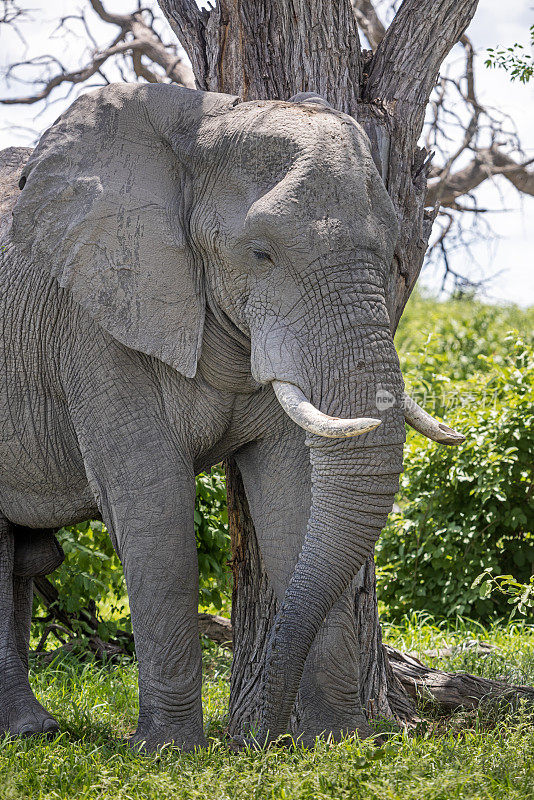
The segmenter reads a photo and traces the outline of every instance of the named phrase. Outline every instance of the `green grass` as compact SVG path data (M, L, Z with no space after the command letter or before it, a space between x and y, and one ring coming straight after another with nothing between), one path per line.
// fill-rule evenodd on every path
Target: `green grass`
M187 756L168 749L159 758L135 755L118 741L134 728L136 708L136 668L132 662L104 666L68 657L46 668L33 667L32 682L39 699L57 716L63 732L53 742L0 740L0 799L22 798L139 799L149 798L266 799L289 798L378 798L386 800L466 800L484 798L530 800L534 793L534 723L525 710L459 715L439 725L421 725L415 734L393 733L381 747L351 738L337 744L321 741L310 751L273 748L266 752L230 753L223 736L229 688L229 656L211 646L205 650L204 708L210 749ZM534 628L522 624L484 628L475 623L438 624L420 614L397 626L386 626L385 633L389 643L417 652L456 644L458 650L452 658L434 660L434 664L450 669L465 669L534 684ZM462 644L475 638L498 646L489 655L477 659L469 649L462 649Z

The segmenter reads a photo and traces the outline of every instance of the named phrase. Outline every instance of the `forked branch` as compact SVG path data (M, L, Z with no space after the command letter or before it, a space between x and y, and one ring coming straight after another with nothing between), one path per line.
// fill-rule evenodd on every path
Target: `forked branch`
M369 101L383 100L391 114L404 121L412 146L416 143L422 128L426 106L438 75L441 64L451 48L460 39L475 12L479 0L404 0L378 48L372 62L363 98Z
M317 3L305 0L258 0L237 3L230 0L221 0L209 11L199 11L194 0L158 0L159 4L190 57L199 88L239 95L243 100L262 99L286 99L300 92L317 92L339 110L355 113L360 90L361 60L358 30L350 0ZM328 58L317 58L327 48Z

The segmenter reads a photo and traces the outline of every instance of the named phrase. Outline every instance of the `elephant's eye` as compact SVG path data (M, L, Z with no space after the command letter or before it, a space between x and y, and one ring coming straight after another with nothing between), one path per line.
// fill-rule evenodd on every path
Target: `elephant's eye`
M268 261L272 262L272 259L269 253L266 252L261 250L253 250L253 253L256 258L261 261Z

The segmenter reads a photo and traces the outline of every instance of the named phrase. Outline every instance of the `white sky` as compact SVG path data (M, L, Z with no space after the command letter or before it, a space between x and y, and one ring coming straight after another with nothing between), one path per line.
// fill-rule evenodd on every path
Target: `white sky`
M534 304L534 197L520 197L504 178L486 182L477 192L479 206L497 210L491 216L491 225L498 237L491 241L479 240L472 250L477 263L472 263L467 253L456 252L451 263L456 270L474 277L500 272L485 292L491 301L512 302L525 306ZM528 28L534 21L534 7L531 0L480 0L477 12L468 32L479 54L477 74L479 99L484 104L491 105L511 115L517 126L526 156L534 157L534 83L527 85L512 83L502 70L486 70L483 64L486 48L518 42L528 44ZM29 54L54 53L70 66L77 67L82 57L79 44L66 49L63 39L50 37L53 27L51 21L80 7L81 3L74 0L24 0L21 5L32 9L37 22L24 28ZM42 104L31 106L0 106L0 147L34 144L35 137L28 128L40 132L46 129L69 103L62 88L56 96L61 98L48 108L41 108ZM24 59L24 45L4 27L0 25L0 72L9 62ZM100 45L110 40L110 27L96 19L92 27ZM129 11L134 5L134 0L107 0L106 6L112 11ZM439 286L440 275L427 268L421 277L422 283L432 286ZM6 87L4 79L0 76L0 97L21 94L21 86ZM454 49L449 58L452 62L459 57ZM156 6L155 0L150 0L142 5Z

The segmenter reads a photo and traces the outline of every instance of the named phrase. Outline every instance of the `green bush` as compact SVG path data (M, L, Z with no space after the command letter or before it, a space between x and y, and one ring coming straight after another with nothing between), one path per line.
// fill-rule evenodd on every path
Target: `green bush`
M489 568L496 574L511 574L519 583L528 583L534 567L534 506L533 502L534 428L534 350L516 334L501 339L499 354L488 356L477 353L478 370L465 379L451 381L448 375L434 377L438 410L443 412L453 396L449 391L446 403L439 400L444 387L454 391L455 404L446 411L447 422L467 435L466 443L458 448L448 448L430 442L415 432L409 432L405 453L405 471L401 479L400 512L392 515L377 548L379 596L391 618L396 619L406 612L423 609L439 616L457 614L483 618L493 613L507 613L507 598L501 594L486 595L485 587L473 586L476 577ZM423 378L418 381L412 374L411 394L417 397L428 388L427 362L438 363L442 353L441 342L435 338L428 343L423 356Z
M217 467L209 474L199 475L196 480L195 530L196 534L200 576L200 605L207 608L212 607L218 611L229 608L231 589L231 574L227 564L231 557L224 472L221 467Z
M60 529L58 537L65 553L65 561L49 578L59 593L58 607L61 611L65 611L73 621L78 635L82 636L88 631L85 622L77 616L82 609L96 612L100 621L98 634L105 641L116 637L120 629L131 632L131 626L124 579L121 563L113 548L105 526L99 521L91 521ZM36 619L37 625L33 632L38 635L42 635L48 621L48 616L40 599L36 596L35 603Z
M414 381L420 387L427 387L429 391L438 390L452 381L465 380L484 368L478 356L493 356L498 364L506 357L507 347L504 342L507 332L512 329L517 329L528 344L534 344L534 307L523 310L516 306L498 306L484 304L469 297L441 302L423 295L415 289L402 316L395 338L395 343L400 357L403 373L408 382Z

